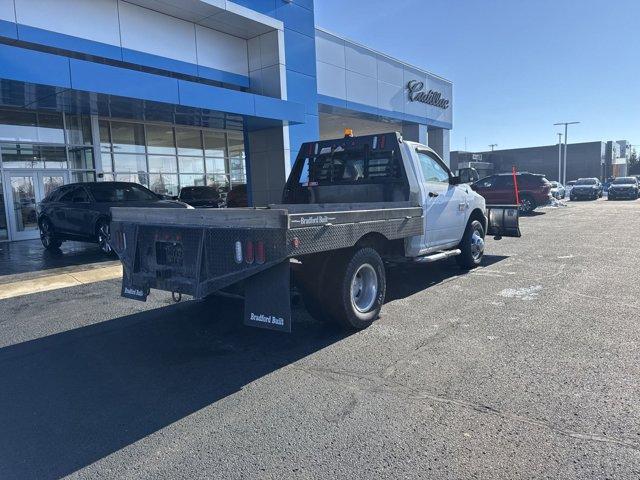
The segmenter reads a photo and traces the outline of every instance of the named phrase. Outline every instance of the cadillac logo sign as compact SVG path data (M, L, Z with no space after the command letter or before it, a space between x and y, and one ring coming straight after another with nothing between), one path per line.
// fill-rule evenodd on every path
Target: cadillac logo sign
M434 90L424 91L424 82L416 80L410 80L407 85L409 102L419 102L445 109L449 108L450 101L447 99L442 97L441 93Z

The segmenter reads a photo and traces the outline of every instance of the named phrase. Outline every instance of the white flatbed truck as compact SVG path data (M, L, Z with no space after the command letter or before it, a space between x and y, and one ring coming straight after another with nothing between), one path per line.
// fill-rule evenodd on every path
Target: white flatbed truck
M487 206L484 199L453 175L441 158L429 147L404 140L398 132L304 143L301 148L284 189L282 203L263 208L173 210L146 208L113 208L110 244L123 263L122 296L145 301L152 288L201 298L220 292L231 291L243 296L245 303L244 321L247 325L283 331L291 331L291 288L301 291L306 307L315 318L333 321L352 329L364 329L377 319L384 302L386 289L386 267L402 261L427 263L452 257L465 269L474 268L482 262L486 235L520 237L517 205Z

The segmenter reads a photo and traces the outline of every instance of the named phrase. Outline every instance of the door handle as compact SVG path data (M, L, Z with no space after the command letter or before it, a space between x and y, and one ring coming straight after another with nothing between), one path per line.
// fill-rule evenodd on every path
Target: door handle
M439 193L433 192L429 192L428 196L434 198L439 196Z

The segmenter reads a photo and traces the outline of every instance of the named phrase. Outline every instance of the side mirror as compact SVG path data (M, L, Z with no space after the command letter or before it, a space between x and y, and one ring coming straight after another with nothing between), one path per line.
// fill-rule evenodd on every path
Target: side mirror
M461 180L460 176L451 176L449 180L449 184L455 186L455 185L459 185L462 183Z

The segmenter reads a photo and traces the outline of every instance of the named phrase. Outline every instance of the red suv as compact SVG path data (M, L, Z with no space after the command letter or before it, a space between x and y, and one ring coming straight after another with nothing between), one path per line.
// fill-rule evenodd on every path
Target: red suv
M522 172L516 174L520 201L520 211L523 213L531 213L535 208L549 204L552 198L550 182L542 175ZM515 204L516 202L513 173L492 175L479 180L471 185L472 189L484 197L487 204Z

